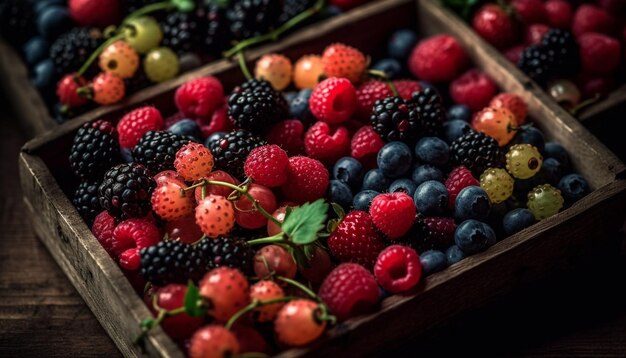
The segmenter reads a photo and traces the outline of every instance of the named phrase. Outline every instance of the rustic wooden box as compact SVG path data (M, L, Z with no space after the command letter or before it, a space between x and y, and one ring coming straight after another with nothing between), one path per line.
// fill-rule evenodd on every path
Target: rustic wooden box
M514 92L524 97L529 106L529 111L549 139L562 143L568 150L575 168L588 179L593 191L570 208L498 243L487 251L464 260L439 273L432 275L412 294L387 297L378 312L351 319L333 328L320 340L310 347L287 350L280 357L363 355L401 338L418 334L460 312L479 305L520 284L567 264L569 259L583 255L620 226L626 213L626 182L623 178L626 167L574 119L539 91L525 89L516 72L509 72L492 48L482 46L480 41L449 13L436 5L432 0L388 0L354 12L342 20L326 24L283 43L271 45L269 49L294 57L310 52L318 52L330 42L343 41L374 55L383 51L386 37L398 28L417 28L423 36L446 31L458 37L476 64L491 75L503 90ZM142 354L132 341L139 333L139 321L151 314L117 266L95 239L68 199L76 183L69 169L67 154L76 128L94 116L66 123L25 145L19 159L21 179L27 205L33 215L33 227L124 355L135 356ZM146 347L149 356L178 357L185 355L158 327L149 334ZM166 113L174 110L172 94L177 86L166 84L144 92L140 103L155 103ZM243 79L235 64L223 62L211 68L228 89ZM106 114L108 118L115 118L128 108L119 108Z

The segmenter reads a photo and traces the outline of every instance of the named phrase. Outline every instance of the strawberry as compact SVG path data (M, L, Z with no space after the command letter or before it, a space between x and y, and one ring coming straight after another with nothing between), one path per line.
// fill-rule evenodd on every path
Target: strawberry
M124 148L131 148L135 146L146 132L150 131L154 131L162 129L164 123L160 111L151 106L146 106L134 110L124 115L117 125L117 130L119 134L119 138L120 146Z
M384 82L376 80L371 80L360 85L356 90L356 99L357 105L356 114L359 118L368 119L372 112L372 108L376 100L383 99L394 95L389 86L389 85Z
M384 146L384 142L371 126L363 126L353 135L351 142L351 156L360 161L366 168L372 168L376 166L376 158L379 150Z
M385 246L382 237L377 232L369 214L362 211L352 211L343 219L332 233L327 242L329 250L335 258L342 262L353 262L358 263L369 269L373 267L375 260L379 253Z
M324 196L328 187L329 181L329 173L325 166L320 162L314 159L302 156L289 158L288 175L287 182L281 188L283 193L287 199L299 203L303 203L309 201L313 201Z
M577 38L586 33L593 32L611 35L610 34L614 31L615 22L614 18L608 13L599 7L589 4L583 4L577 9L573 19L572 28L572 32Z
M545 7L542 0L513 0L511 4L518 18L522 23L527 24L544 24L547 20L547 15Z
M609 75L615 72L618 68L621 57L622 49L620 43L614 38L598 33L585 33L579 37L580 53L582 67L585 72L598 75Z
M515 43L517 36L517 29L515 24L511 18L503 8L494 4L486 4L477 11L474 16L472 22L472 27L481 37L494 46L501 49L509 47Z
M346 78L331 77L319 83L313 90L309 99L309 105L311 112L318 120L333 124L337 124L346 121L353 114L357 107L357 102L356 91L353 85Z
M338 43L327 46L325 49L322 56L322 60L324 67L324 73L329 77L340 77L345 78L354 83L358 83L361 77L367 69L367 60L364 54L358 50L354 48L341 43Z
M378 229L391 239L396 239L401 237L409 231L413 224L414 218L416 214L416 208L412 198L404 192L393 192L395 193L380 194L373 199L370 209L370 214L374 223Z
M418 81L410 80L394 80L393 84L398 92L399 96L406 100L411 100L413 92L418 92L422 90L422 87Z
M278 145L291 155L298 155L304 153L304 142L303 138L304 132L304 126L300 120L296 119L289 119L275 124L270 130L267 136L267 140L269 143Z
M347 155L350 149L350 138L349 131L343 126L332 130L328 123L317 121L307 132L304 138L305 150L308 156L321 161L326 164L331 165L341 157Z
M485 107L497 92L497 88L494 82L484 73L477 69L471 69L451 83L449 88L450 94L455 103L465 105L475 112Z
M380 301L380 292L375 279L371 273L362 266L354 263L343 263L336 267L327 277L322 284L319 290L319 295L323 302L328 306L332 313L336 315L339 320L344 320L355 315L366 312L374 307Z
M518 126L526 123L527 112L528 112L526 103L522 98L515 94L511 93L500 93L491 100L488 107L497 108L505 108L511 111L515 115Z
M408 60L408 66L413 75L420 79L431 82L447 82L452 80L458 76L466 67L469 61L467 54L456 38L449 35L437 35L419 42L413 50Z
M573 17L573 11L572 7L570 3L564 0L548 0L545 4L547 19L548 24L553 28L565 29L569 29L571 25Z

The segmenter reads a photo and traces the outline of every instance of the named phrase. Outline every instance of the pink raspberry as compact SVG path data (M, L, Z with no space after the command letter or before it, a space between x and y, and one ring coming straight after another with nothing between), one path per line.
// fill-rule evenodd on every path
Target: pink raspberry
M287 153L277 145L265 145L252 150L246 159L244 166L244 170L245 174L259 184L269 187L275 187L283 185L287 179L287 168L289 161Z
M375 102L378 100L393 96L393 93L387 83L376 80L372 80L364 83L359 86L356 91L357 105L356 115L360 118L365 119L369 119Z
M360 161L365 167L374 167L376 164L376 157L379 150L384 146L384 142L371 126L363 126L353 135L351 142L351 156Z
M479 186L480 184L478 180L472 176L471 171L464 166L458 166L451 171L448 176L445 182L445 186L448 192L449 196L449 208L454 208L456 198L461 190L469 186Z
M213 112L209 117L200 117L195 120L198 125L199 126L203 136L205 138L216 132L229 132L234 129L234 125L228 115L228 106L226 102L224 102L217 108Z
M224 91L221 82L216 78L212 76L198 78L185 83L176 90L175 97L175 103L177 108L186 115L194 118L203 117L209 117L218 107L222 102L224 97Z
M281 188L286 198L299 204L318 199L324 196L328 187L329 181L329 173L325 166L319 161L308 157L300 156L289 158L288 174L286 183Z
M161 240L161 234L159 230L152 221L142 218L134 218L123 221L115 227L113 233L112 250L118 258L121 267L130 271L135 271L139 269L140 263L139 251L143 248L155 245Z
M146 106L134 110L124 115L117 125L117 129L119 134L119 142L121 147L126 148L131 148L135 146L146 132L159 130L163 128L164 122L160 111L151 106Z
M370 209L370 214L374 223L378 229L391 239L396 239L401 237L409 231L413 224L416 213L416 208L412 198L404 192L396 192L392 193L380 194L373 199Z
M319 160L328 165L334 164L339 158L348 154L350 150L350 134L346 127L339 127L333 130L327 122L317 121L306 133L304 139L306 154L312 158Z
M477 69L471 69L455 80L450 85L449 91L451 96L455 103L467 105L474 113L486 107L497 92L497 88L494 82L484 73Z
M597 33L585 33L578 38L580 47L580 54L583 71L597 75L610 75L616 71L620 62L622 50L621 44L615 38Z
M411 80L396 80L392 82L396 88L398 92L399 96L406 100L411 100L413 92L418 92L422 90L421 84L417 81Z
M312 113L318 120L333 124L337 124L346 121L353 114L357 107L357 102L356 91L353 85L348 79L344 78L331 77L319 83L313 90L309 99L309 107Z
M286 151L290 155L298 155L304 153L304 142L303 138L304 134L304 126L300 120L296 119L289 119L275 124L270 130L266 138L269 143L278 145Z
M115 253L113 249L114 245L113 238L113 231L116 225L115 218L108 213L109 212L105 210L97 215L92 225L91 231L98 241L111 257L115 258Z
M458 76L466 67L469 62L469 59L463 48L454 37L447 35L436 35L420 42L413 50L408 61L408 66L413 75L420 79L432 82L447 82L452 80Z
M368 311L375 307L380 300L380 294L378 286L375 279L369 271L362 266L354 263L343 263L336 267L327 277L323 282L319 291L319 295L323 302L328 306L332 313L336 315L339 320L343 320Z
M422 269L419 256L412 248L400 245L391 245L381 252L378 256L374 269L374 273L377 281L384 289L390 292L395 293L407 291L415 287L420 281L422 274Z

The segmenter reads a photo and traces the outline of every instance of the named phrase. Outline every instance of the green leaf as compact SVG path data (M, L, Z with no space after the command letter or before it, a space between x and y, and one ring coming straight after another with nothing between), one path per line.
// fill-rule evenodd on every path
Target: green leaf
M191 0L171 0L173 5L175 6L178 11L185 12L189 12L195 9L195 3Z
M140 327L142 330L143 331L147 331L151 329L155 324L155 320L151 318L146 318L140 322Z
M308 244L314 242L317 238L317 233L324 228L324 223L327 218L327 213L329 206L323 199L319 199L312 203L306 203L294 209L284 221L281 227L284 233L290 237L291 241L297 244Z
M193 317L200 317L206 315L206 308L202 304L202 298L199 293L199 288L191 281L189 281L187 291L184 299L185 311L188 314Z

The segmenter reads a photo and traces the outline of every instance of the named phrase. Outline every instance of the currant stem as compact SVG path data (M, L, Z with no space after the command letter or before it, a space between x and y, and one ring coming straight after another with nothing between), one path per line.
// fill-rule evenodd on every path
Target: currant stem
M314 300L320 302L321 302L321 299L311 290L298 281L286 277L280 276L276 276L276 279L287 283L298 288L304 292L308 295Z
M399 96L399 91L398 93L397 89L393 83L384 71L383 71L371 69L367 72L372 76L377 77L383 80L384 80L391 90L394 96Z
M138 9L126 17L122 23L124 23L129 20L132 19L149 14L150 13L163 10L170 10L176 8L176 7L172 1L164 1L161 2L150 4Z
M271 243L269 244L281 243L285 243L292 244L291 242L287 240L283 240L284 234L285 233L281 232L277 234L272 236L258 239L253 239L246 242L250 245L257 245Z
M116 41L124 38L126 36L123 34L118 34L103 42L90 56L86 61L81 67L77 73L78 76L82 76L88 69L95 60L105 48Z
M251 73L250 73L246 63L244 54L242 49L238 54L238 62L241 70L246 80L251 80L252 78Z
M271 299L265 301L255 300L234 314L228 321L225 325L225 329L231 329L234 323L241 317L245 314L259 307L276 303L285 302L297 299L297 297L291 296L282 297Z

